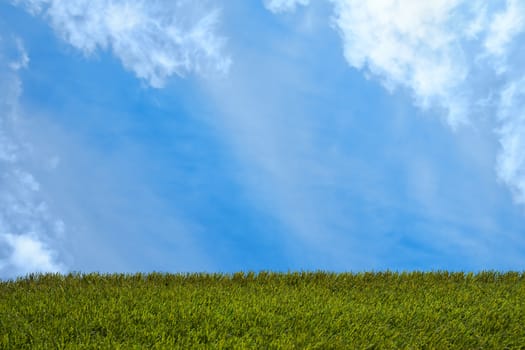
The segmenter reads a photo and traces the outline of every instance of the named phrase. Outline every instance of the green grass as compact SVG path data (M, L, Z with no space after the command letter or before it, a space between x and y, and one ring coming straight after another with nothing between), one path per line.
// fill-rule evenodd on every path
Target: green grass
M525 349L525 273L488 271L477 273L420 272L398 273L397 272L357 273L299 272L284 274L270 272L225 274L142 274L128 275L70 274L66 276L55 274L34 274L15 280L0 282L0 349L398 349Z

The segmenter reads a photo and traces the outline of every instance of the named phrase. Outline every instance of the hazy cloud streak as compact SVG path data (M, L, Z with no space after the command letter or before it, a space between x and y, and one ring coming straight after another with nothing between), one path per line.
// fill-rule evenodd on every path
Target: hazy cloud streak
M275 13L280 13L295 10L298 5L302 5L304 6L309 4L310 0L264 0L264 3L267 9Z

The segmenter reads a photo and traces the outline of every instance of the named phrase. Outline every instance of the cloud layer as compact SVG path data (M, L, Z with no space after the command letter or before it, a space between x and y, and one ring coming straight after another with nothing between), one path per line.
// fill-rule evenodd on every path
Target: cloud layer
M12 278L31 272L60 272L64 271L64 266L56 261L55 252L49 248L46 242L50 240L55 240L64 234L64 223L51 215L47 203L42 199L39 183L27 169L26 165L31 146L20 134L17 125L19 116L18 101L22 88L17 72L28 65L29 59L24 49L21 41L15 38L0 37L0 189L0 257L0 278Z
M89 55L93 54L99 49L110 49L119 58L126 69L134 72L137 77L146 80L152 87L161 88L168 78L174 75L183 76L189 73L210 74L227 72L232 61L224 52L225 39L217 35L215 31L220 12L206 1L200 2L181 0L174 1L84 0L61 1L57 0L13 0L14 4L23 6L34 15L39 15L47 19L58 35L71 45Z

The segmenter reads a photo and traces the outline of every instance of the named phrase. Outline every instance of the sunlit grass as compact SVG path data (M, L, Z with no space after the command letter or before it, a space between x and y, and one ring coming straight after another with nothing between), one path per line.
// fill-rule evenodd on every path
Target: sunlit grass
M444 271L399 273L392 272L335 273L313 272L274 273L270 272L223 274L163 274L159 273L127 275L73 274L34 274L12 281L0 282L0 349L294 349L449 349L525 349L525 273L512 272L450 273Z

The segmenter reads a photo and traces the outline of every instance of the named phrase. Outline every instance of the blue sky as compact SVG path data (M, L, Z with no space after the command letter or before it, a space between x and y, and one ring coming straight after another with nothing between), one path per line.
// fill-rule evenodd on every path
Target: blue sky
M206 272L316 270L348 271L393 270L523 270L525 255L525 78L523 42L525 38L525 4L517 0L491 2L458 0L407 1L291 0L166 1L118 0L1 0L0 11L0 278L13 278L32 272Z

